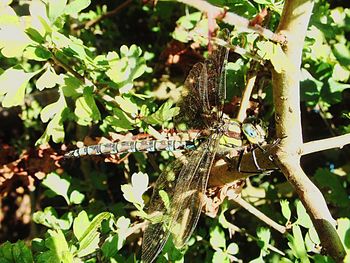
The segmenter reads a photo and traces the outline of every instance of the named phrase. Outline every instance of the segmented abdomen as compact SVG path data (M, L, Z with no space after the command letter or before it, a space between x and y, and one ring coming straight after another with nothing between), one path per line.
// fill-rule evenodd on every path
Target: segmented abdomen
M65 154L65 158L78 157L88 155L114 154L118 154L130 152L143 152L166 151L172 151L188 149L193 149L197 147L200 141L198 138L194 140L182 140L184 141L176 140L152 140L130 141L121 141L113 143L107 143L89 146L83 147L69 152Z

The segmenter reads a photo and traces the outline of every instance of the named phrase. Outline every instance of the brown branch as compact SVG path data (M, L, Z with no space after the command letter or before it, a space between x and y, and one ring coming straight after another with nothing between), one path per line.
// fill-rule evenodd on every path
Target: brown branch
M236 14L232 12L227 12L227 9L217 7L205 1L201 0L178 0L178 1L195 8L202 12L207 13L209 17L212 17L223 21L228 24L236 26L240 28L240 30L244 30L247 32L255 32L261 35L266 38L279 43L284 44L286 43L286 38L282 35L276 34L271 31L256 24L252 27L249 20Z
M304 155L316 152L334 148L341 148L348 144L350 144L350 134L346 134L344 135L338 136L331 138L321 140L313 141L306 143L305 142L302 146L301 154Z
M250 213L265 223L269 226L273 228L277 231L281 233L281 234L285 234L287 232L287 228L277 223L273 220L257 209L252 205L243 199L240 196L231 200L235 202L238 204Z
M300 155L303 144L302 143L301 117L300 110L300 70L302 51L307 28L314 4L313 0L286 0L277 32L287 36L288 42L285 47L285 53L288 60L292 62L294 69L289 65L280 72L272 71L273 90L275 110L276 128L277 136L283 139L276 152L276 161L289 182L292 184L312 220L321 241L321 243L326 252L338 262L341 262L345 255L345 251L337 234L335 228L335 221L329 211L323 195L320 191L307 176L300 166Z
M65 70L70 73L75 77L81 81L83 83L85 83L85 78L77 72L75 71L69 66L57 58L52 51L51 56L52 54L51 58L55 64L59 66Z
M95 19L91 20L90 20L84 24L79 25L73 28L75 30L81 29L83 28L87 29L93 26L101 21L106 18L111 17L115 15L132 3L132 0L127 0L121 4L111 11L105 13Z

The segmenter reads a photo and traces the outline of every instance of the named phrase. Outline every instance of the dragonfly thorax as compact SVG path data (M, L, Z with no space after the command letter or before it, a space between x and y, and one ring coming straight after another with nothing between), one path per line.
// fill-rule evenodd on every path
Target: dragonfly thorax
M227 119L224 124L223 127L224 130L222 138L220 139L220 143L221 145L232 146L236 147L235 146L239 147L243 145L241 124L237 121L235 120L231 120Z

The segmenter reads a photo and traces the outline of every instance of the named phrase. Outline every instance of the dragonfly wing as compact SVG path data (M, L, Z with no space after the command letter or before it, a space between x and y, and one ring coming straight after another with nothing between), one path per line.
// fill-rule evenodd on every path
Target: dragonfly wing
M222 113L225 99L226 99L226 65L228 60L229 48L223 45L227 44L229 40L229 31L226 29L223 30L218 33L218 38L222 40L223 43L214 46L214 50L211 56L206 60L204 64L206 65L208 77L207 93L209 94L210 102L212 113L212 119L218 121L222 117Z
M219 33L218 37L222 40L220 45L216 45L211 55L203 62L195 64L189 73L186 79L182 96L182 100L177 104L180 108L180 112L176 120L177 123L182 123L187 124L189 128L200 129L204 129L213 126L213 122L218 122L222 116L222 113L224 102L226 95L226 66L228 58L229 49L227 47L227 43L229 39L229 30L224 30Z
M211 165L214 159L220 136L216 134L200 145L198 149L185 155L171 163L160 176L157 181L150 203L148 213L157 216L156 222L150 224L145 231L142 246L142 262L152 262L161 251L169 237L170 233L173 234L175 245L180 248L191 235L197 223L201 210L203 201L202 198L206 188ZM166 192L166 198L163 196ZM168 204L167 199L170 201Z
M213 134L206 142L202 143L200 147L192 155L191 161L194 161L185 166L181 171L178 178L171 206L171 213L169 227L172 234L174 243L176 247L181 247L188 241L196 226L203 206L204 196L210 172L219 142L220 134Z
M171 200L174 194L177 176L183 167L183 162L181 158L175 160L169 165L165 169L159 177L156 182L150 202L150 205L148 209L148 214L154 216L154 220L148 225L143 235L142 252L142 262L152 262L161 251L165 244L170 234L169 227L168 227L170 219L170 203L165 199ZM164 197L164 192L167 195Z

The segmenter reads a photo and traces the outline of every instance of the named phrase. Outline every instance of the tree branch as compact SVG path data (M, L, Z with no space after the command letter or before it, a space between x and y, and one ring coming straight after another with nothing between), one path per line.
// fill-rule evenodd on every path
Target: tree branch
M302 150L301 155L305 155L316 152L334 148L341 148L348 144L350 144L350 134L347 134L343 135L331 138L309 142L302 145Z
M288 59L294 66L294 68L288 66L280 73L273 70L272 75L274 100L276 115L276 130L278 138L284 138L276 151L276 161L284 174L288 180L294 187L309 215L312 220L321 241L323 247L337 262L341 262L345 255L345 251L337 234L335 228L335 221L329 211L327 205L321 192L306 175L300 166L300 155L303 144L302 143L301 117L300 110L300 70L302 51L307 28L314 4L313 0L286 0L277 32L287 36L288 42L285 47L285 53Z
M217 7L213 5L208 2L201 0L178 0L178 1L195 8L204 13L210 13L210 17L216 18L221 20L228 24L233 25L239 27L242 31L251 32L255 32L261 35L266 38L278 43L285 44L287 40L282 34L276 34L268 29L264 28L257 24L251 26L249 20L236 14L232 12L227 12L227 9Z
M250 213L274 229L282 234L285 234L287 230L286 227L283 226L277 223L263 213L257 209L252 205L240 197L240 196L233 199L231 200L238 204Z

